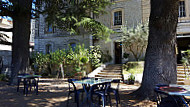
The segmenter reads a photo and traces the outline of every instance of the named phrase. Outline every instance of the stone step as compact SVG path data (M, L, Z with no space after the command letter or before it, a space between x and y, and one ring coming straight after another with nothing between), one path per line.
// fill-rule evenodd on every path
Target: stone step
M177 81L184 81L186 79L184 78L179 77L178 79L177 77Z
M110 70L105 69L100 72L121 72L123 70L114 70L112 69Z
M101 75L122 75L122 73L120 72L101 72L97 74Z
M177 71L190 71L190 69L177 69Z
M185 78L187 76L184 74L177 74L177 77L180 78Z
M122 78L122 75L95 75L95 77L99 77L108 78Z
M183 71L177 71L177 74L185 74L185 72Z
M180 85L184 85L184 81L177 81L177 84Z
M109 77L94 77L97 78L106 79L110 79ZM119 79L122 80L122 78L115 78L111 77L111 79L115 79Z

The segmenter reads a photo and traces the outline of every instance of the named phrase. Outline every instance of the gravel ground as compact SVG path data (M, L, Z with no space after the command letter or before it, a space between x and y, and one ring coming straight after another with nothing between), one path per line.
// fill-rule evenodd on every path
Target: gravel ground
M68 84L66 79L40 79L39 86L39 93L37 96L34 91L29 92L28 96L24 96L23 93L23 88L21 87L18 93L16 90L17 86L10 86L5 82L0 82L0 107L66 107L66 104L68 100L67 98L68 90ZM156 107L156 104L157 103L146 100L142 100L144 101L137 100L130 96L128 94L138 89L139 85L129 85L121 83L120 88L120 92L121 104L118 106L123 107ZM69 106L67 107L76 107L76 103L74 103L73 97L70 97L69 104ZM112 96L112 103L113 107L115 107L116 106L114 96ZM82 106L85 107L85 105Z

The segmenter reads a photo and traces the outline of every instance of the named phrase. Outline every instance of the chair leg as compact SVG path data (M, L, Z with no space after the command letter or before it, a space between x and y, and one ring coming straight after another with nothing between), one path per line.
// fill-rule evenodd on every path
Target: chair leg
M105 106L106 97L104 96L102 96L102 107L106 107Z
M112 107L111 98L110 94L108 94L109 99L110 107Z
M36 95L38 95L38 81L35 81L36 91Z
M21 78L18 78L17 89L17 93L19 91L20 79Z
M75 97L76 97L76 99L77 107L79 107L79 93L77 93Z
M67 107L68 107L69 101L70 92L69 94L68 92L67 103Z
M119 92L117 92L118 100L119 105L120 103L120 97Z
M115 97L116 101L116 107L118 107L118 98L119 100L117 92L114 92Z

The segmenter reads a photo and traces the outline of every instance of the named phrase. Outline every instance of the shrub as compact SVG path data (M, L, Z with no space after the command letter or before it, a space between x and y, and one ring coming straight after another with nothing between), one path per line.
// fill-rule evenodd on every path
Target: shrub
M0 74L0 81L6 81L7 80L6 75L2 74Z
M144 62L142 61L138 62L129 62L123 65L123 68L124 72L123 70L124 74L132 73L133 74L139 73L142 73L144 68Z
M66 76L71 77L78 75L82 76L87 73L85 73L87 68L86 66L90 64L87 63L91 63L92 67L97 67L100 65L101 53L98 46L91 47L91 49L85 49L84 45L77 45L74 50L69 44L69 49L65 50L58 50L49 54L36 53L32 55L33 64L32 64L35 71L44 76L48 76L55 77L54 75L57 75L57 78L60 73L60 64L63 64L64 68L64 72Z

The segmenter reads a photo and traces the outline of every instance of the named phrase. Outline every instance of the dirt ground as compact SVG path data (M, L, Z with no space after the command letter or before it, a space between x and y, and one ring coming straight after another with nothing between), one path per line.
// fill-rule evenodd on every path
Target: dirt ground
M17 86L10 86L5 82L0 82L0 107L66 107L66 104L68 100L67 96L68 94L68 86L67 79L40 79L39 86L39 93L40 94L36 95L33 89L31 92L29 92L28 96L24 96L22 86L19 91L18 93L17 91ZM147 100L142 100L144 101L137 100L130 96L128 94L138 89L139 85L131 85L123 84L123 82L120 86L120 92L121 104L118 106L123 107L156 107L156 102L152 102ZM76 107L76 103L74 103L73 97L70 97L69 104L69 106L67 107ZM116 106L114 96L112 96L112 103L113 107L115 107ZM109 107L108 104L107 107ZM84 104L83 107L85 106Z

